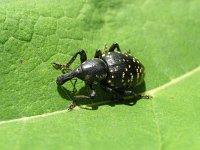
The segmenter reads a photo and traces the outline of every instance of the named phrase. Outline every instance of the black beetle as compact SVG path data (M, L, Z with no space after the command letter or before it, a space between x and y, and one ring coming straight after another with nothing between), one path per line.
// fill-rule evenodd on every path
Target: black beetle
M144 67L140 61L136 58L131 56L128 54L122 54L118 44L114 43L104 54L98 49L95 54L94 59L88 59L87 61L87 56L84 50L79 51L73 56L69 62L65 64L61 64L53 63L53 66L57 69L68 70L70 65L74 62L77 56L80 55L81 65L75 69L68 72L58 77L56 81L57 85L62 85L66 82L70 80L78 78L84 81L90 87L91 91L89 96L84 95L74 96L74 98L94 98L96 94L95 90L92 84L99 83L101 87L105 90L110 92L113 94L117 94L126 97L149 98L151 96L145 95L135 94L132 89L142 83L144 79ZM75 101L69 107L69 109L73 109L75 106ZM115 48L117 51L115 52ZM74 86L75 89L75 83Z

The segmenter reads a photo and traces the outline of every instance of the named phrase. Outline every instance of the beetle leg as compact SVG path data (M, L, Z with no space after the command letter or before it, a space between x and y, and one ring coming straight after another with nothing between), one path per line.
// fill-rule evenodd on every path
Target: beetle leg
M109 48L109 52L113 52L117 47L117 51L121 52L120 48L119 47L118 43L113 43L111 47Z
M66 65L69 66L74 62L78 55L80 55L80 59L81 63L82 63L87 60L87 56L84 50L82 49L76 53Z
M55 69L65 70L63 69L69 69L70 70L67 65L66 67L66 64L63 64L53 63L52 64Z
M77 91L76 87L77 79L78 78L73 78L74 81L75 79L74 84L70 79L70 81L73 86L73 88L72 93L76 93Z
M94 58L100 58L101 60L102 56L102 53L100 49L96 50Z
M115 92L112 88L102 85L101 86L106 92L110 92L114 94Z
M80 59L81 63L82 63L87 60L87 56L84 50L83 49L79 51L70 59L70 61L65 64L62 64L52 63L53 67L57 69L61 69L62 71L62 72L66 73L63 71L66 71L70 70L69 67L75 60L76 59L78 55L80 55Z
M125 54L129 54L127 55L131 54L131 50L129 48L129 50L124 53Z
M123 99L134 99L132 98L137 99L150 99L154 98L150 95L134 94L129 96L128 95L123 97Z
M83 95L76 95L72 97L75 99L92 99L96 96L96 92L94 88L93 88L91 84L90 83L89 87L91 91L90 90L89 96Z
M89 84L90 92L90 96L89 97L93 99L96 95L96 92L92 85L93 84Z
M73 102L69 105L68 110L69 111L74 110L72 109L76 107L76 99L92 99L96 96L96 92L94 88L93 89L92 84L90 84L89 87L91 90L90 95L89 96L83 95L74 95L73 98Z
M72 111L76 106L76 102L74 100L68 107L68 111Z
M120 95L118 94L120 93L118 93L113 89L104 85L101 85L102 89L106 91L106 92L110 92L114 99L118 99Z
M147 95L137 94L130 90L119 90L121 91L116 91L121 95L123 95L123 99L133 99L131 98L140 99L150 99L153 97L149 95Z
M104 51L104 52L108 52L108 48L107 44L105 44Z
M90 99L91 97L90 96L82 95L76 95L72 97L75 99Z
M56 69L57 69L61 70L63 74L65 74L73 70L69 68L68 67L66 64L62 64L52 63L52 66Z

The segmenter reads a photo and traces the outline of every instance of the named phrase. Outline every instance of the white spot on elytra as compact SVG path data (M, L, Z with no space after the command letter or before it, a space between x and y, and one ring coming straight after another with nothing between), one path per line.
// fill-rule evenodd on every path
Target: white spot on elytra
M128 65L129 68L131 68L131 65Z
M139 79L139 73L137 73L137 79Z
M125 77L125 73L123 71L122 76L123 79Z
M112 78L114 78L114 75L112 75Z
M108 83L111 83L111 80L108 80Z
M133 75L131 75L131 81L133 81Z

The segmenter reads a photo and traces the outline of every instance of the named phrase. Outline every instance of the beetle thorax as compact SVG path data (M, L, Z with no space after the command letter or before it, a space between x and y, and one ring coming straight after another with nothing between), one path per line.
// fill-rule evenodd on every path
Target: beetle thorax
M95 59L88 60L83 63L76 69L78 72L77 77L80 79L89 83L92 83L99 82L106 79L107 77L108 68L107 65L102 59L94 58Z

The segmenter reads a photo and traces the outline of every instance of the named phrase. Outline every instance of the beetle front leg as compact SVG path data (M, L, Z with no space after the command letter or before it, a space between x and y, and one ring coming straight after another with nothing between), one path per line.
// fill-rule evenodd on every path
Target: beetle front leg
M95 88L94 90L92 86L93 85L89 85L91 91L89 96L83 95L74 95L73 98L73 102L69 105L68 110L69 111L73 110L76 106L76 99L91 99L95 98L96 94Z
M102 56L102 53L100 49L96 50L94 58L100 58L101 60Z
M80 55L80 59L81 63L82 63L87 60L87 56L84 50L82 48L80 51L76 53L66 65L69 66L74 62L78 55Z
M69 67L76 59L78 55L80 55L80 59L81 63L82 63L87 60L87 56L84 50L82 49L76 53L70 60L70 61L65 64L52 63L53 67L56 69L61 69L63 73L65 73L70 70L72 69L69 69Z
M120 48L118 43L113 43L111 47L109 48L109 52L113 52L117 47L117 51L121 52Z

